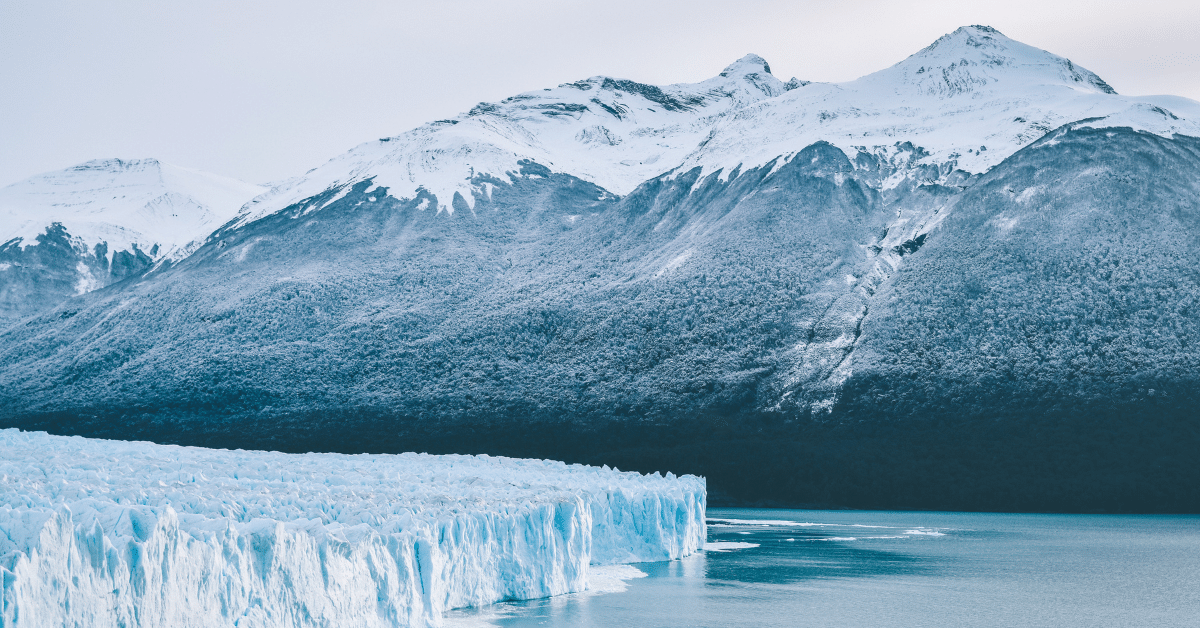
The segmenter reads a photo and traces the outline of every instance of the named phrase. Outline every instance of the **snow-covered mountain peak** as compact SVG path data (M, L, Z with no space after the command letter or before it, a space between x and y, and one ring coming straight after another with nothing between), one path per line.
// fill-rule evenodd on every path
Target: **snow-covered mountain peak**
M132 173L140 173L161 177L162 164L156 159L152 158L125 160L116 158L96 159L85 162L70 168L71 171L78 172Z
M1011 43L1020 43L1005 36L998 30L992 27L984 25L961 26L954 31L940 37L928 46L912 56L919 57L965 46L981 49L1004 50Z
M1095 74L1074 64L1070 60L1008 38L995 29L987 26L964 26L940 38L925 48L894 66L860 79L863 84L878 83L892 87L899 93L914 90L920 94L948 98L973 94L986 88L1040 85L1064 85L1084 92L1115 94L1114 90Z
M731 94L741 94L736 97L742 104L780 95L789 89L787 85L772 75L768 62L756 54L748 54L724 68L717 78L700 84L720 82L723 78L726 84L723 90Z
M752 53L746 55L725 67L720 74L721 77L739 77L754 73L759 73L772 74L769 65L762 57Z
M1196 108L1173 97L1132 98L1120 96L1098 76L1067 59L1011 39L987 26L966 26L944 36L917 53L888 68L849 82L808 84L777 97L750 104L736 115L718 124L706 143L681 163L678 173L700 166L705 173L730 172L775 162L778 166L807 146L822 140L839 147L851 158L862 152L885 156L895 154L899 146L911 145L919 156L908 162L911 172L948 174L956 169L974 173L985 171L1053 129L1078 120L1097 119L1096 124L1131 127L1159 134L1200 135L1200 117L1191 114Z
M105 243L108 253L136 248L155 258L174 257L186 253L189 244L206 236L233 216L247 200L267 190L238 180L164 163L154 159L102 159L89 161L60 171L41 174L0 189L0 244L19 239L28 246L53 223L61 223L79 246L92 250L97 244Z
M763 58L749 53L712 78L696 83L659 86L601 76L516 95L495 103L481 103L462 115L423 126L392 138L364 144L248 204L233 226L242 225L294 205L313 212L341 198L335 191L368 179L394 197L413 199L423 192L437 200L420 206L450 213L456 206L474 209L476 199L489 197L494 180L518 175L525 160L589 181L615 194L626 194L644 181L673 170L684 171L700 166L706 174L782 162L816 142L827 141L854 157L860 152L895 155L898 146L911 144L917 156L905 163L923 172L983 172L1051 130L1083 118L1123 119L1151 132L1192 133L1195 117L1163 121L1152 107L1131 107L1142 100L1156 107L1156 100L1122 98L1096 75L1062 57L1013 40L988 26L966 26L942 37L919 52L884 70L844 83L780 82Z
M672 169L702 142L717 120L745 106L786 93L787 87L769 72L769 65L758 55L747 55L727 67L719 76L697 83L660 86L601 76L516 95L495 103L481 103L455 118L432 122L395 137L365 143L304 175L283 184L245 207L234 226L245 224L330 190L369 179L396 198L414 198L424 190L436 199L436 211L453 212L458 199L469 208L491 192L484 175L504 180L527 160L599 185L612 193L626 194L644 181ZM305 208L315 212L330 202Z

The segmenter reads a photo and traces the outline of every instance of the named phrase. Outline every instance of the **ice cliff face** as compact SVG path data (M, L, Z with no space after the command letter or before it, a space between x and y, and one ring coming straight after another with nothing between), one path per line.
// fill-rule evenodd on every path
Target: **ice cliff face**
M704 542L705 487L702 478L650 476L536 460L407 454L395 456L294 455L260 452L212 450L60 437L9 430L0 432L0 475L6 484L0 499L1 622L12 627L63 626L436 626L447 609L506 600L537 598L586 589L589 565L674 559L694 553Z

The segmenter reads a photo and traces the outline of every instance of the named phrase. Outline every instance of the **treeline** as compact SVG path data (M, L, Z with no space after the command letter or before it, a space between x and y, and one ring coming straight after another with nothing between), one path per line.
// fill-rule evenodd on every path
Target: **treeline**
M290 451L475 453L556 459L647 472L695 473L708 477L711 505L1056 512L1200 512L1200 470L1194 462L1200 436L1194 413L1198 399L1175 396L1173 400L1112 406L1107 404L1022 408L966 417L956 412L925 414L919 419L893 416L867 404L847 404L820 419L794 420L767 413L707 414L669 423L572 417L529 417L534 408L513 408L514 415L493 414L455 421L399 415L377 409L270 414L215 421L209 408L157 408L74 411L23 417L20 427L96 437L134 438L189 445Z

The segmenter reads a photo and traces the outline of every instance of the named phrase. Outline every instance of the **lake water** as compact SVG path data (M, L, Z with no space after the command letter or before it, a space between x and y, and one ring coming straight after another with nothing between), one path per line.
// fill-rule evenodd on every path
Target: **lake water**
M635 565L646 576L627 579L622 592L580 594L453 612L447 625L486 624L503 627L725 627L867 626L993 627L1200 626L1200 516L1031 515L907 512L817 511L765 509L709 509L709 543L751 547L707 552L679 561Z

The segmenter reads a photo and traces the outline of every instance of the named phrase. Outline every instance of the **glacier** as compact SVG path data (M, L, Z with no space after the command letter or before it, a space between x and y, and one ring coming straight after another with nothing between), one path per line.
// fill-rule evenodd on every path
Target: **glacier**
M695 476L651 475L549 461L458 455L347 455L233 451L56 436L12 429L0 431L0 577L0 626L58 626L439 626L447 609L582 591L588 587L589 566L676 559L699 551L705 540L706 481Z

